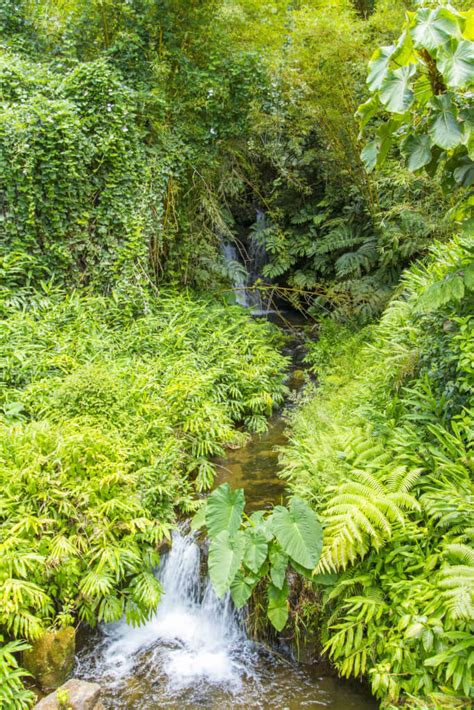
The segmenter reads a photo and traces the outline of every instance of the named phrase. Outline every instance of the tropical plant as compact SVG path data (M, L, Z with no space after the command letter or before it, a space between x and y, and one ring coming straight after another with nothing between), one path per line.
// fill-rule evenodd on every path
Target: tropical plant
M316 572L338 573L335 581L319 589L324 601L320 615L324 648L343 676L367 675L373 691L383 704L396 706L400 701L414 707L464 707L471 701L472 679L468 654L472 653L473 603L472 546L473 487L472 482L472 311L473 293L468 287L459 297L439 301L431 294L436 284L449 281L451 274L464 273L470 261L470 241L467 235L448 246L433 247L431 265L414 267L403 278L398 297L390 304L379 324L362 334L329 323L310 357L322 382L317 393L293 416L291 446L282 453L291 492L313 501L324 527L324 546Z
M399 142L409 170L417 171L423 168L433 174L441 166L443 182L450 188L456 185L467 188L474 183L474 172L472 119L470 107L470 90L474 82L474 36L472 28L472 11L457 11L452 5L424 3L415 12L408 13L403 32L396 43L376 49L371 59L367 83L373 96L358 109L362 129L382 110L390 114L376 130L376 137L363 149L363 158L369 170L383 164L394 141Z
M35 702L36 698L35 694L31 691L24 688L22 680L30 675L18 666L16 655L29 648L27 643L16 641L4 642L3 636L0 636L0 701L1 707L10 710L23 710L30 707Z
M287 507L277 506L268 514L261 510L243 518L245 499L243 489L232 490L227 482L213 491L196 514L191 525L195 530L205 525L210 541L208 565L210 580L217 595L222 598L228 591L235 605L239 609L246 605L256 587L263 581L267 597L266 611L268 618L275 629L281 632L286 625L289 615L288 597L290 592L287 576L287 572L290 567L307 577L311 578L311 572L317 563L321 553L323 532L317 517L311 508L301 499L295 496L291 498Z

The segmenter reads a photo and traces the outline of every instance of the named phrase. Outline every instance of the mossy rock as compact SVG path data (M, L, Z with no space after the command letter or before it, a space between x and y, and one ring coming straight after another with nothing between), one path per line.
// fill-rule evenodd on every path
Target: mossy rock
M75 653L75 630L72 626L58 631L46 631L41 638L32 643L32 648L23 654L23 665L33 676L42 690L51 690L60 687L67 679L73 670Z

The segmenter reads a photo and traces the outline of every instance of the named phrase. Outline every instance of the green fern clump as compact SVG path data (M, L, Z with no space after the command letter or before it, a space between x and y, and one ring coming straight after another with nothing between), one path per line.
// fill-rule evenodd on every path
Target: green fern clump
M472 662L474 619L473 531L474 505L472 438L474 404L472 291L467 284L462 297L453 296L442 304L430 295L434 284L445 282L455 273L468 274L470 247L468 238L459 238L447 246L435 245L430 266L415 266L403 277L397 296L388 307L379 324L362 334L366 345L346 328L331 324L319 343L315 344L309 357L321 379L321 389L293 416L290 446L283 454L284 472L292 491L313 501L324 523L324 547L315 573L336 573L336 583L326 588L323 606L323 639L326 651L344 677L366 675L376 696L389 706L404 703L412 707L467 707L472 700Z

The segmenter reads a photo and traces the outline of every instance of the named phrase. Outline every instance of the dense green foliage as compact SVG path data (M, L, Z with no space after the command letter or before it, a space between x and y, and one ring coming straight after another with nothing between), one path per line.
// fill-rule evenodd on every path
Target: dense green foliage
M348 0L262 3L251 0L188 3L172 0L159 7L153 0L15 2L7 0L1 18L5 40L0 52L0 129L2 208L1 234L7 246L0 268L6 282L18 288L49 278L108 289L125 280L183 283L207 288L221 285L230 274L219 254L221 239L236 240L245 264L256 242L266 252L267 262L259 279L290 289L284 295L319 312L334 309L342 316L372 317L385 305L405 266L447 232L442 219L449 199L428 176L413 176L392 159L383 175L370 176L360 156L361 142L354 110L367 95L365 68L372 40L390 41L398 32L406 8L380 0L369 11ZM264 222L256 218L257 210L266 213Z
M408 16L404 30L396 44L379 48L374 54L369 65L368 86L374 95L358 110L363 128L381 107L391 115L378 129L376 138L364 148L363 157L369 169L384 163L395 137L403 136L402 153L406 158L408 168L414 172L424 167L428 173L435 173L442 163L442 181L450 186L470 187L474 182L474 143L470 87L474 84L474 31L472 23L472 12L458 12L452 7L439 7L432 9L426 6Z
M8 308L0 329L2 360L0 471L2 498L0 509L0 630L12 637L35 640L45 628L66 625L78 618L90 623L117 620L125 614L132 623L139 623L155 610L161 591L153 573L159 560L156 549L174 523L176 507L184 512L194 509L193 492L208 489L213 481L212 456L223 455L226 444L245 441L245 434L235 428L240 423L253 432L265 429L266 415L283 400L285 358L274 348L280 337L270 325L251 321L239 308L176 294L149 297L146 293L108 298L93 295L57 293L31 302L28 308Z
M415 706L438 707L465 706L472 691L471 669L474 580L472 537L472 487L473 345L473 292L468 290L462 299L419 307L421 298L469 254L463 241L450 244L449 252L438 245L430 266L413 269L403 280L398 297L390 304L379 325L364 334L328 329L314 349L312 359L322 381L317 396L308 401L294 418L291 446L284 454L285 472L292 491L313 501L323 520L325 544L317 572L338 572L337 581L326 591L323 612L327 651L344 676L368 674L374 694L389 703L412 698Z
M323 596L321 615L324 649L344 676L366 675L383 705L405 704L415 707L467 707L472 701L472 669L474 610L474 550L472 544L474 361L474 286L472 220L466 219L459 238L432 248L428 266L416 266L407 272L379 324L365 332L350 333L329 327L309 357L322 382L319 392L294 418L291 446L284 453L285 473L293 491L313 501L324 524L324 549L314 573L335 575L333 582L318 590ZM376 96L358 110L365 123L381 105L396 116L380 126L376 139L363 150L372 167L384 161L394 139L401 142L411 170L423 168L431 161L444 186L469 186L469 180L459 179L460 163L468 165L471 138L466 112L467 93L454 92L473 80L473 71L460 74L450 53L471 62L470 15L427 8L408 18L406 30L398 44L378 50L372 58L368 80ZM418 68L422 85L432 86L424 101L410 84ZM440 125L459 134L459 141L440 145ZM452 215L459 219L469 214L470 201L459 191L461 202ZM431 160L418 161L420 142Z
M468 1L348 0L3 0L0 5L0 462L0 706L28 708L33 698L23 687L17 653L47 628L128 618L134 624L149 618L160 598L155 572L160 544L180 515L196 511L196 495L213 487L215 457L265 430L267 417L286 397L283 340L272 326L252 321L233 301L230 286L235 273L325 321L307 357L319 380L317 392L309 385L291 423L291 443L281 456L292 497L287 505L246 517L244 492L219 487L196 513L195 526L206 525L211 542L208 570L218 595L229 592L238 607L265 591L265 615L277 631L299 622L290 582L297 578L321 605L310 625L320 624L326 652L343 676L366 676L382 704L429 708L464 707L472 703L473 551L472 545L473 297L472 152L473 12ZM238 263L222 258L228 242L237 247Z
M208 561L209 575L216 593L221 598L228 590L237 609L246 605L258 584L264 585L267 597L266 614L276 631L282 631L288 620L289 612L287 571L290 566L299 573L311 579L312 571L320 559L322 544L322 528L313 510L305 501L295 496L290 499L288 507L275 506L269 514L259 510L242 520L245 504L245 495L243 489L231 490L229 484L223 484L210 495L193 519L192 526L197 529L204 525L211 542Z

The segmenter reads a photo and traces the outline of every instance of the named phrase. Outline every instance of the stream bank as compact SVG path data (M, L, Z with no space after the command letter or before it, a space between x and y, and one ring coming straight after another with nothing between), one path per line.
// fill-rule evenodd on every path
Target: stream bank
M202 549L194 533L187 533L183 530L174 532L172 548L164 554L158 575L163 589L163 599L154 617L141 627L133 628L124 621L103 627L80 640L75 676L102 685L104 707L128 710L150 710L155 707L229 709L236 707L298 709L304 707L327 707L336 710L370 710L378 705L359 684L338 679L326 663L302 664L262 643L252 640L247 633L244 614L236 612L229 598L217 599L208 580L202 577ZM217 460L216 486L227 480L233 487L244 487L249 510L273 506L285 496L284 482L277 477L278 457L275 447L285 445L285 409L273 414L266 434L252 437L246 446L228 452L225 458ZM302 336L297 327L292 340L293 368L290 383L293 392L301 387Z

